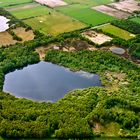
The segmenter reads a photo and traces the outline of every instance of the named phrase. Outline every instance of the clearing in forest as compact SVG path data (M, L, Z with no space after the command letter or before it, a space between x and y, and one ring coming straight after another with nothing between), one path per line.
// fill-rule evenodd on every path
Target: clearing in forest
M82 35L90 40L96 44L99 44L100 45L104 43L112 40L112 38L108 36L101 33L98 33L93 30L89 30L83 33L82 34Z
M13 32L18 36L22 38L22 42L26 41L33 40L35 35L34 34L32 30L30 30L26 31L26 29L22 27L17 27L19 28L13 29Z
M14 41L12 35L10 35L7 31L3 32L0 32L0 47L3 46L15 44L17 42L15 39Z

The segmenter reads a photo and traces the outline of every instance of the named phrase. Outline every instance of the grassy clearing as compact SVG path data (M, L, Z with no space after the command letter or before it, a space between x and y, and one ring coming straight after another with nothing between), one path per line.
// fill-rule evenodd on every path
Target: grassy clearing
M6 31L5 32L1 32L0 35L0 47L3 46L14 44L18 41L12 39L14 38Z
M21 27L17 27L19 28L13 29L13 30L16 35L22 38L22 42L32 40L34 39L34 34L32 30L25 31L25 28Z
M114 137L115 136L119 136L120 127L118 123L112 122L109 123L105 125L104 126L99 123L95 123L95 128L94 126L93 130L95 134L103 133L103 136L109 136Z
M109 33L113 35L121 38L127 40L133 38L135 35L127 31L112 25L108 24L109 25L102 26L97 29L102 29L103 31Z
M93 25L93 26L101 24L114 20L115 18L110 16L94 10L84 7L86 6L82 6L78 4L76 5L71 5L64 7L58 8L57 10L63 13L76 19L88 25Z
M33 1L31 0L0 0L0 7L5 7L15 5L26 3L29 3Z
M134 18L130 19L130 20L140 24L140 18L138 17Z
M18 10L10 12L14 15L14 16L20 19L31 18L29 17L34 17L47 14L50 13L48 12L52 10L50 9L45 6L37 6L39 7L34 7L27 10L27 9Z
M27 24L30 25L33 29L38 30L45 34L48 34L57 35L64 32L74 31L72 30L80 29L86 27L86 25L80 22L69 17L57 12L53 11L50 15L45 15L33 18L25 20L23 21Z

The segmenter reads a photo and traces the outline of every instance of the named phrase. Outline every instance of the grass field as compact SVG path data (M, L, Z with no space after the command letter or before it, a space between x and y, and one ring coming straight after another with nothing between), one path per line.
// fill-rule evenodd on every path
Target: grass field
M6 31L4 32L0 32L0 47L3 46L14 44L18 41L12 39L14 38Z
M133 38L135 35L127 31L112 25L108 24L109 25L102 26L97 29L102 29L104 32L109 33L113 35L121 38L127 40Z
M17 27L19 28L13 29L14 32L17 36L22 38L22 42L29 41L29 40L33 40L34 38L34 34L32 30L30 30L26 31L25 28L21 27Z
M32 0L0 0L0 7L5 7L19 4L32 2Z
M50 9L45 6L37 6L39 7L34 7L27 10L28 9L24 9L10 12L14 15L14 16L20 19L31 18L29 17L34 17L47 14L50 13L48 12L52 10Z
M93 26L101 24L114 20L115 18L110 16L97 11L93 10L89 8L84 7L86 6L82 6L79 4L75 4L77 5L71 5L63 7L57 9L58 11L64 13L64 14L72 17L88 25L93 25Z
M130 19L130 20L140 24L140 17L138 17L134 18Z
M69 17L57 12L54 11L50 14L52 15L45 15L29 19L23 21L27 24L30 25L33 29L38 30L43 33L46 34L47 34L57 35L64 32L74 31L72 30L80 29L86 27L86 25L80 22Z

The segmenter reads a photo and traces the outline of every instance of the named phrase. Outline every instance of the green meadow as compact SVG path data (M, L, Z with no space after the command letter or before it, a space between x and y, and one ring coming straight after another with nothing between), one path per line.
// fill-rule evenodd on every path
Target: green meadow
M109 33L117 37L119 37L126 40L130 39L134 37L135 37L135 35L127 31L117 27L110 24L104 26L102 26L97 29L102 29L104 32Z
M23 21L27 24L30 25L33 29L38 30L43 33L46 34L58 35L59 34L65 32L67 32L79 29L86 27L86 25L85 24L80 22L76 20L71 18L72 17L64 16L66 15L53 11L55 12L52 12L49 16L49 14L32 18L31 18Z
M13 15L19 19L24 19L38 16L47 14L52 10L50 9L45 6L37 6L39 7L35 7L28 9L24 9L10 12L13 14Z
M29 3L33 1L31 0L0 0L0 7L5 7L15 5L26 3Z
M64 7L63 7L56 9L60 12L64 13L66 15L76 19L88 25L92 25L95 26L101 24L106 23L115 19L115 18L110 16L97 11L93 10L89 8L84 7L86 6L82 6L79 4L75 5L71 5Z

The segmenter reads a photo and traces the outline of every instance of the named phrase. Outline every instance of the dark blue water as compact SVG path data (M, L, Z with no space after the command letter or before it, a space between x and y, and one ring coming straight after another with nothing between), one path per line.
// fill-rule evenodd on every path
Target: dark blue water
M5 80L4 84L3 91L8 92L9 92L17 97L27 98L30 99L38 101L50 101L54 102L58 100L63 97L66 93L75 89L88 88L86 87L97 86L101 86L100 77L97 75L92 74L80 71L78 72L73 72L68 69L65 68L51 63L45 62L42 61L37 64L27 66L21 70L17 70L13 72L9 73L5 76Z

